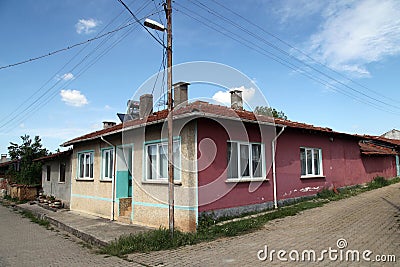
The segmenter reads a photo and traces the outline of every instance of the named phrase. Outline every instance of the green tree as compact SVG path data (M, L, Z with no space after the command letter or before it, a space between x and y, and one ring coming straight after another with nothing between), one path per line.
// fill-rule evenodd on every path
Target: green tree
M261 115L272 116L275 118L278 118L286 120L287 118L286 114L282 111L279 111L274 108L263 106L258 106L254 109L254 113Z
M12 160L18 160L19 162L17 170L13 167L10 168L8 173L13 177L14 182L22 184L33 185L41 183L42 163L32 161L35 159L48 155L47 149L43 148L41 143L41 139L37 136L32 140L29 135L21 136L22 144L20 145L10 142L10 146L8 148L9 154Z

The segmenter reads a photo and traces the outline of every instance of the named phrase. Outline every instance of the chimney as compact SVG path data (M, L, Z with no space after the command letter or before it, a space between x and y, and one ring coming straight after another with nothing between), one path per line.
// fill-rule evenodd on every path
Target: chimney
M106 129L112 127L116 125L116 122L108 121L103 121L103 129Z
M149 94L145 94L141 96L140 95L139 111L139 115L140 119L142 119L149 116L153 111L153 95Z
M238 90L232 90L231 92L230 90L231 98L231 108L237 110L243 110L243 106L242 91Z
M182 82L178 82L173 85L174 89L174 107L176 107L179 105L188 101L188 85L190 85L190 83Z
M1 154L1 158L0 162L3 162L7 161L7 154Z

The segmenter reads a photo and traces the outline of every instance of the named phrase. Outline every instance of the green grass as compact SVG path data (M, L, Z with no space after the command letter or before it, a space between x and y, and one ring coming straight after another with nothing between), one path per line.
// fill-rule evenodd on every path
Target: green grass
M134 235L121 236L118 240L114 241L109 245L100 249L100 253L117 256L121 256L129 253L138 252L145 252L172 249L187 245L192 245L201 242L214 240L218 238L234 236L254 231L262 227L267 222L274 219L295 215L304 210L321 206L326 202L323 201L307 201L288 207L284 207L270 213L253 218L227 223L223 225L201 225L196 233L185 233L178 230L174 230L174 238L170 238L170 233L168 229L162 228Z
M381 177L376 177L364 187L360 186L354 186L346 188L342 188L335 191L326 189L323 190L317 194L316 198L310 200L306 200L274 210L268 213L255 217L229 222L222 225L217 224L220 220L213 219L213 214L199 218L199 225L196 233L185 233L178 230L174 231L174 238L171 238L169 230L163 228L133 235L122 236L108 245L100 249L100 253L116 256L120 256L135 252L146 252L172 249L187 245L192 245L201 242L214 240L219 238L235 236L255 231L261 228L269 221L299 214L302 211L322 206L330 201L335 201L357 195L363 192L378 188L395 183L400 182L400 176L391 180L387 180Z
M30 219L31 221L47 228L48 230L50 226L50 222L44 219L41 219L37 217L32 213L28 211L21 211L20 214L25 217Z

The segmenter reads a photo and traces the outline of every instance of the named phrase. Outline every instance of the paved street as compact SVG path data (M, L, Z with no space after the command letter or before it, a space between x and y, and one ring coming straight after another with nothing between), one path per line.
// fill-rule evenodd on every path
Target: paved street
M284 265L277 257L276 252L272 261L260 261L257 257L257 252L268 245L268 251L275 250L286 250L287 254L283 257L289 258L289 251L294 250L301 252L305 250L313 250L317 253L316 258L320 257L321 250L330 248L338 250L337 239L344 238L347 242L347 246L339 251L356 250L360 251L371 250L373 254L367 255L372 261L377 254L395 255L398 263L400 259L400 183L388 187L368 192L352 198L330 203L321 208L308 210L299 215L276 220L266 225L262 230L249 234L181 248L176 250L147 253L137 253L129 255L133 263L114 257L105 258L104 255L97 255L91 250L82 246L81 242L73 237L67 237L64 232L51 231L31 222L15 212L0 205L0 266L190 266L264 266L271 265L280 266ZM395 263L375 263L362 261L354 263L335 261L330 261L328 255L324 254L324 261L320 262L317 266L350 266L395 266ZM295 266L307 266L311 264L297 262Z
M400 260L400 183L391 186L372 191L347 199L329 203L323 207L305 211L301 215L276 220L266 225L264 229L256 232L238 237L224 239L183 248L173 251L156 252L148 254L134 254L129 257L142 263L152 266L160 265L169 266L182 266L186 265L197 266L268 266L272 265L281 266L285 264L277 259L276 254L273 261L260 261L257 257L257 252L267 245L269 250L284 250L288 252L294 249L301 251L314 249L317 253L317 259L323 249L337 249L337 239L344 238L347 242L347 247L343 251L357 249L361 251L370 250L374 253L370 256L371 260L378 254L395 254L397 259L397 267ZM336 261L330 261L325 253L325 260L317 265L342 266L395 266L395 263L376 263L361 261L357 263L352 263ZM303 265L309 267L310 263L299 264L297 261L296 266Z
M126 266L128 262L115 257L111 257L105 258L104 255L97 255L91 250L82 246L82 241L61 231L52 231L32 222L28 218L24 218L19 214L1 205L0 206L0 266L82 266Z

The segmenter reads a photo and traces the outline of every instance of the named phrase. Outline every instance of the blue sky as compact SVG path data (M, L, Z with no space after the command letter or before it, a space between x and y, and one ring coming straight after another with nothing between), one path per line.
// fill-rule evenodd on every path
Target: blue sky
M196 1L175 1L173 10L174 64L196 61L211 61L228 65L247 75L260 89L271 106L284 111L291 120L329 127L335 130L352 133L379 135L394 128L399 129L400 109L400 16L400 2L395 0L335 1L289 0L285 1L249 0L229 2L220 0ZM1 101L0 110L0 153L6 153L9 142L20 142L20 135L40 136L45 147L53 152L64 141L88 132L100 129L104 120L118 121L116 113L125 111L127 101L145 81L159 70L163 52L161 46L137 23L114 34L42 59L0 70ZM0 1L1 40L0 45L0 66L5 66L49 53L84 41L132 22L132 17L117 1L105 0L88 1L68 0L62 1L34 0L16 1ZM160 1L125 1L139 19L147 17L165 23ZM190 97L222 98L228 95L216 87L203 89L190 91ZM252 94L244 95L251 99Z

